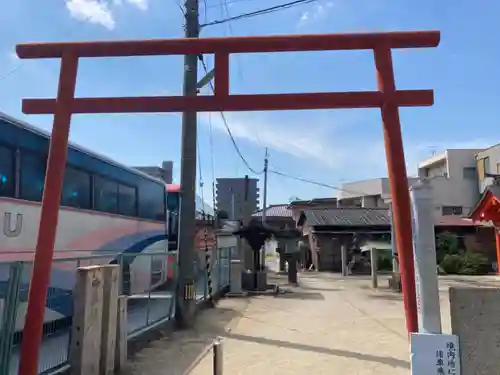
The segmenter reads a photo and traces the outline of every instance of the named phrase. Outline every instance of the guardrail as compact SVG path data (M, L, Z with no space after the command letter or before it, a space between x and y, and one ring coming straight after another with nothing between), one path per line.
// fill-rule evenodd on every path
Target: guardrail
M120 294L128 297L128 338L130 339L150 330L174 317L177 282L177 252L155 252L119 254L111 251L100 254L55 258L53 262L49 289L47 294L42 343L39 364L39 374L53 374L69 368L69 354L73 307L73 290L77 267L111 263L120 265ZM32 260L19 260L21 261L0 262L0 375L17 375L19 356L19 347L23 337L24 319L32 267ZM229 285L232 247L209 250L211 262L210 267L206 267L206 253L200 250L194 265L197 300L203 302L209 298L208 287L209 277L211 281L213 296ZM70 254L79 254L72 250Z

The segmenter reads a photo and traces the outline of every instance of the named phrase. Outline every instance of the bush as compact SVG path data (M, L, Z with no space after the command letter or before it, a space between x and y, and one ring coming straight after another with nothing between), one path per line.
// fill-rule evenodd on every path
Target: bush
M465 253L463 258L464 260L463 268L461 270L461 274L468 275L477 275L486 274L492 271L492 266L488 259L484 256L480 254L474 253Z
M443 259L440 263L439 266L448 274L459 274L463 266L463 256L460 254L446 254Z
M446 254L439 265L448 274L477 275L488 274L491 270L491 265L487 258L480 254L464 252L461 252L456 254Z

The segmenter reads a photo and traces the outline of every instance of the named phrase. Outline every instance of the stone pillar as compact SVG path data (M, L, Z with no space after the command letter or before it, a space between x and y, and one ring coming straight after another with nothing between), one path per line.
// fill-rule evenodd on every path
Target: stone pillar
M117 336L116 335L115 360L115 372L119 374L122 369L123 370L126 363L127 357L127 340L128 336L127 321L128 318L127 313L127 296L120 296L118 299L118 305L117 318L115 323Z
M94 375L99 373L101 347L102 325L103 301L103 281L104 283L103 268L100 266L90 266L77 269L76 282L74 292L74 302L73 323L71 339L70 358L69 360L73 375Z
M461 375L498 375L500 367L498 360L500 356L500 319L500 288L481 288L477 287L459 288L452 287L450 290L451 332L459 337L461 360Z
M104 265L103 268L104 283L103 284L103 304L102 327L101 346L100 369L100 375L109 375L114 373L115 359L115 352L117 333L118 300L119 290L119 286L118 282L119 276L119 265Z

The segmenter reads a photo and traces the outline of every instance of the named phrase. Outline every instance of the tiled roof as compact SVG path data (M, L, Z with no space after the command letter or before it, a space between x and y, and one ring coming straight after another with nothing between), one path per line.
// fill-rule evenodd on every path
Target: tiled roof
M476 223L475 223L470 219L457 216L453 216L449 215L451 216L442 216L436 219L436 221L435 225L438 226L444 226L459 227L457 226L466 227L472 227L481 226Z
M282 204L278 205L271 205L267 207L266 212L266 216L269 217L292 217L292 211L288 208L288 204ZM257 217L261 217L263 212L264 211L260 210L256 212L251 216Z
M386 226L391 225L388 210L384 208L333 208L331 209L324 209L308 210L304 211L306 218L308 224L312 226ZM435 219L435 226L463 227L474 226L482 226L466 218L455 216L441 216Z
M298 206L310 206L312 207L316 205L335 204L336 204L337 200L338 199L334 197L331 197L327 198L316 198L309 200L297 200L290 202L289 206L291 207Z
M308 224L312 226L374 226L381 225L386 226L390 225L390 221L387 209L381 208L333 208L329 209L305 210L304 212Z

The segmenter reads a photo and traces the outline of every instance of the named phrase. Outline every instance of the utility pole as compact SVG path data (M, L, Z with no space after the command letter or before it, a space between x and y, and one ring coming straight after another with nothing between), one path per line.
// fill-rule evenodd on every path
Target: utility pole
M178 245L178 285L175 315L179 327L184 328L190 327L193 322L195 304L196 300L194 282L195 273L194 266L195 256L196 214L195 203L197 151L197 112L184 112L182 118L181 155L181 190L180 221ZM198 55L185 55L184 62L183 96L197 96L198 60ZM199 0L185 0L185 38L199 38Z
M267 222L266 221L267 195L267 184L268 164L268 149L266 146L265 150L264 169L264 182L263 201L262 222L263 223Z

